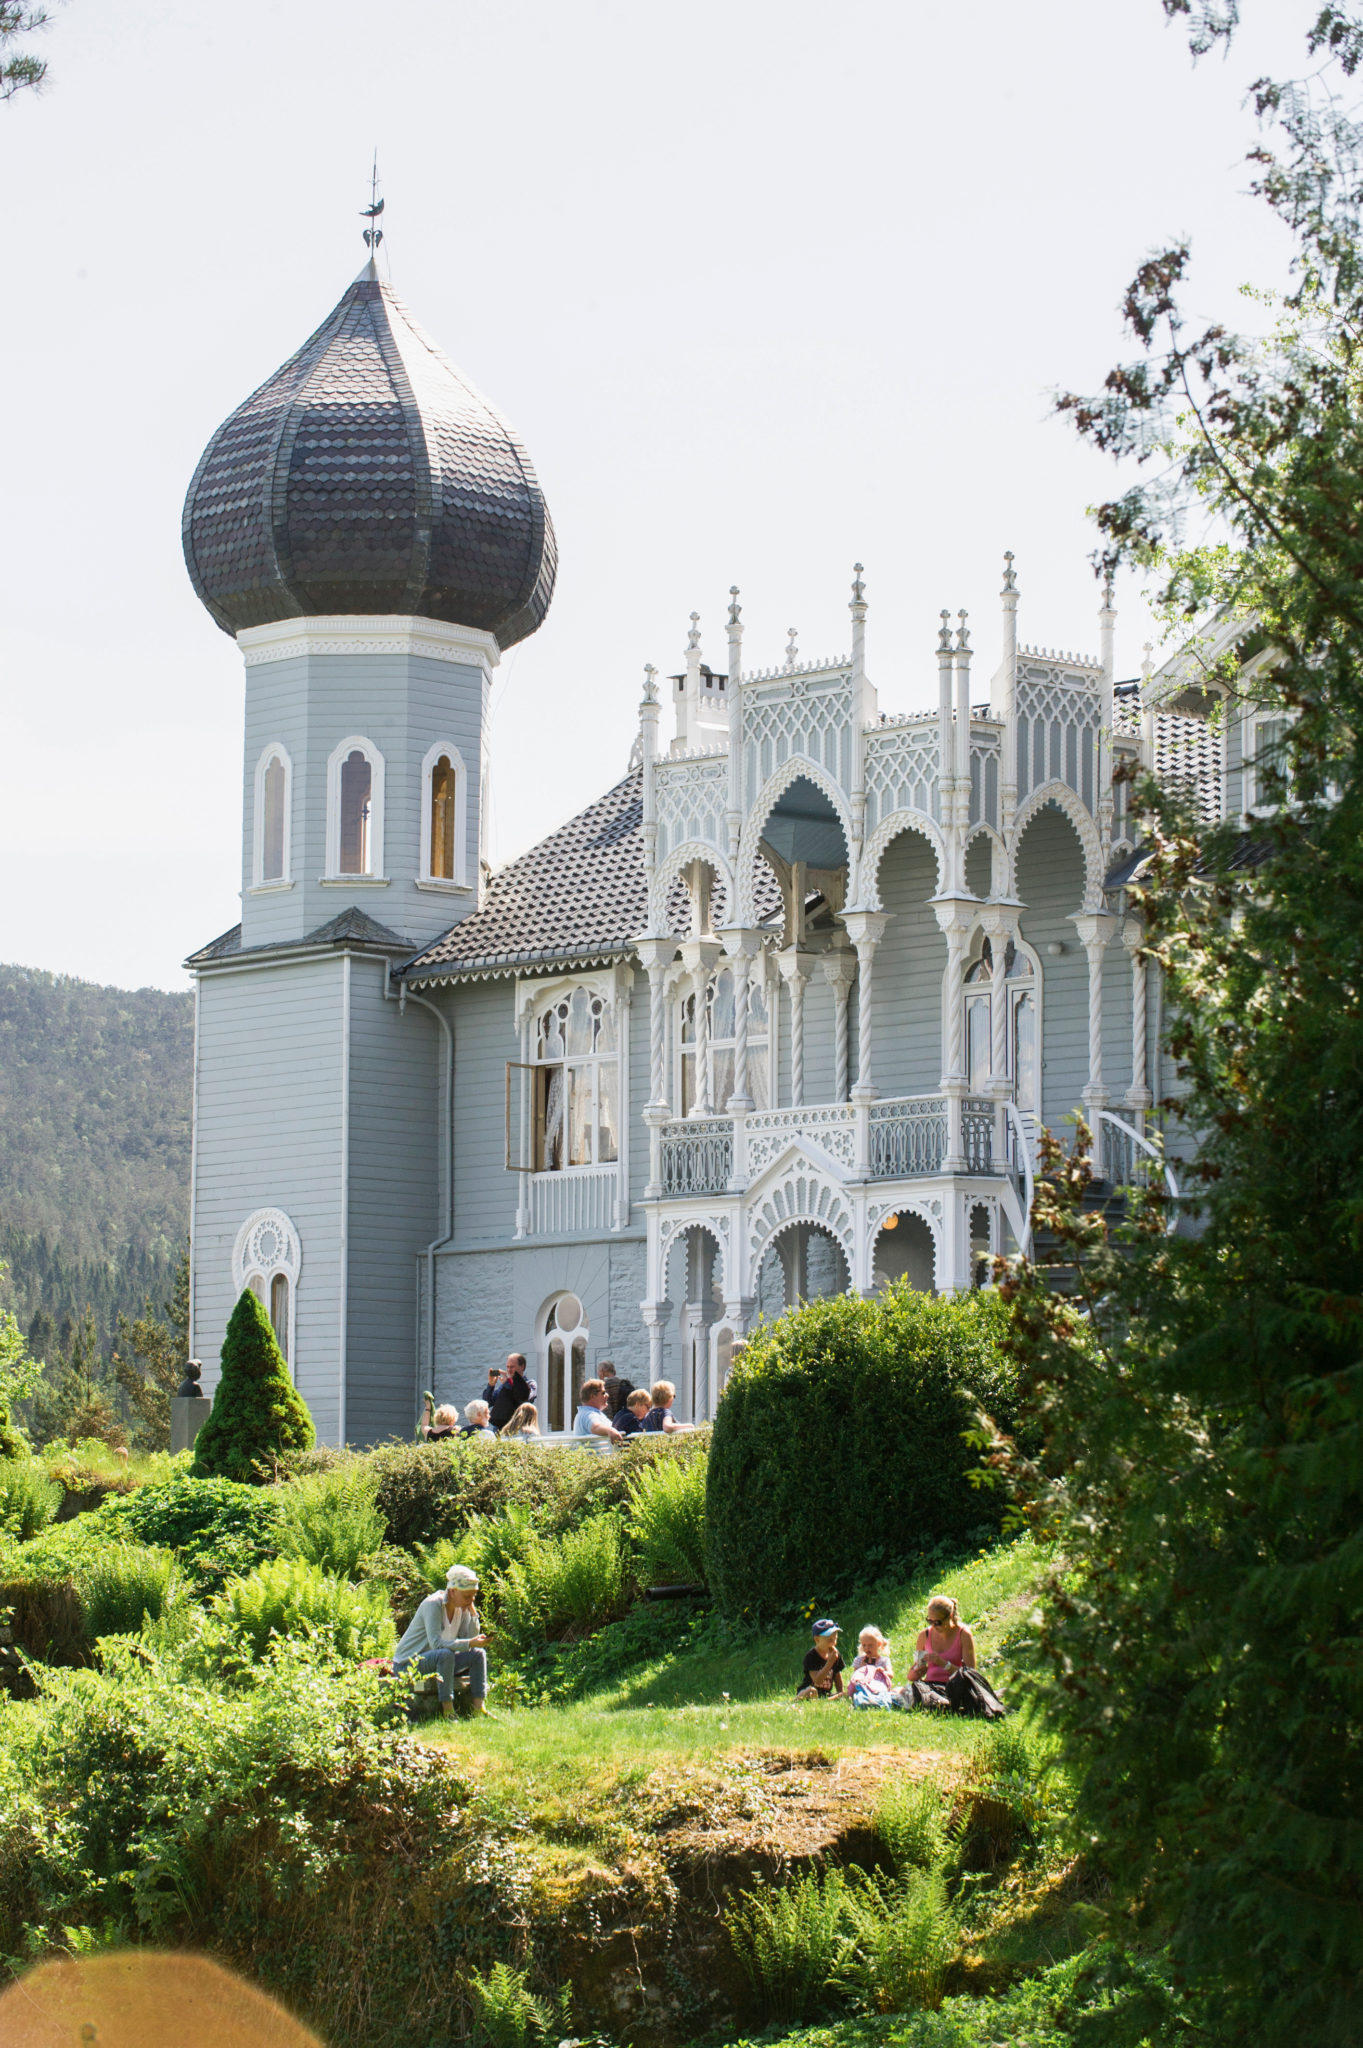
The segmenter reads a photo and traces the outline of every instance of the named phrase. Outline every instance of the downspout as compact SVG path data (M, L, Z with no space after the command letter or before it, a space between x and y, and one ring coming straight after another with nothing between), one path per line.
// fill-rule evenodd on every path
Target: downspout
M342 960L341 1109L340 1149L341 1155L339 1238L340 1283L339 1287L338 1446L344 1450L346 1443L346 1393L348 1314L350 1065L351 987L351 955L347 950Z
M454 1043L453 1028L443 1011L430 1000L411 991L404 982L394 989L391 964L385 974L384 997L398 1002L400 1015L409 1001L429 1011L437 1020L447 1048L443 1063L442 1118L444 1135L440 1159L441 1203L444 1226L422 1253L426 1263L426 1289L429 1324L429 1343L425 1375L418 1370L414 1409L420 1416L422 1390L419 1379L426 1377L428 1386L434 1388L436 1349L435 1253L449 1243L454 1237L454 1151L453 1128ZM418 1337L418 1367L421 1346Z
M200 1011L201 981L197 973L194 978L194 1011L192 1065L192 1098L190 1192L189 1211L189 1263L187 1357L197 1357L195 1318L195 1263L199 1105L198 1096L200 1073Z

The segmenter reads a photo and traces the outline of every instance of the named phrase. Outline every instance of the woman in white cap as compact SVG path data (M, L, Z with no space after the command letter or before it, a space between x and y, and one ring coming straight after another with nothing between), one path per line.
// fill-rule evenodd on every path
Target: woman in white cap
M484 1713L487 1688L487 1636L482 1633L475 1603L479 1584L477 1576L468 1566L454 1564L448 1570L445 1592L434 1591L421 1602L394 1654L393 1668L396 1675L414 1662L422 1674L436 1673L441 1712L447 1718L454 1715L455 1684L462 1673L468 1672L470 1698L474 1714Z

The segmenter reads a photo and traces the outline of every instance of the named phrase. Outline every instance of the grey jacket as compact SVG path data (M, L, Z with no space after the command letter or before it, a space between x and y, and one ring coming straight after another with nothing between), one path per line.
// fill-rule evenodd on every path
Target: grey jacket
M425 1654L456 1645L442 1645L441 1636L446 1623L444 1592L437 1590L423 1599L394 1653L394 1669L400 1669L407 1663ZM469 1638L482 1632L476 1607L457 1612L455 1619L455 1631L458 1638Z

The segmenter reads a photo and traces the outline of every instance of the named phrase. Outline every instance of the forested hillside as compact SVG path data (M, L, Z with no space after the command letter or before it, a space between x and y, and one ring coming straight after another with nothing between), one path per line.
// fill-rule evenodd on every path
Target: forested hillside
M158 1302L171 1292L175 1264L187 1234L193 1008L191 996L146 988L131 992L21 967L0 966L0 1257L8 1267L8 1299L41 1355L66 1320L92 1308L102 1341L112 1332L119 1311L136 1315L149 1292Z

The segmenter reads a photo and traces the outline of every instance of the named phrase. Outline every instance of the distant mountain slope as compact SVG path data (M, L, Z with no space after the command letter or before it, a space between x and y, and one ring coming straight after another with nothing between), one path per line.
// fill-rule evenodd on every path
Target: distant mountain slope
M151 989L127 991L20 967L0 966L0 1256L10 1260L14 1305L25 1323L39 1305L56 1319L91 1302L103 1323L121 1306L139 1306L145 1285L158 1286L172 1268L188 1229L193 997Z

